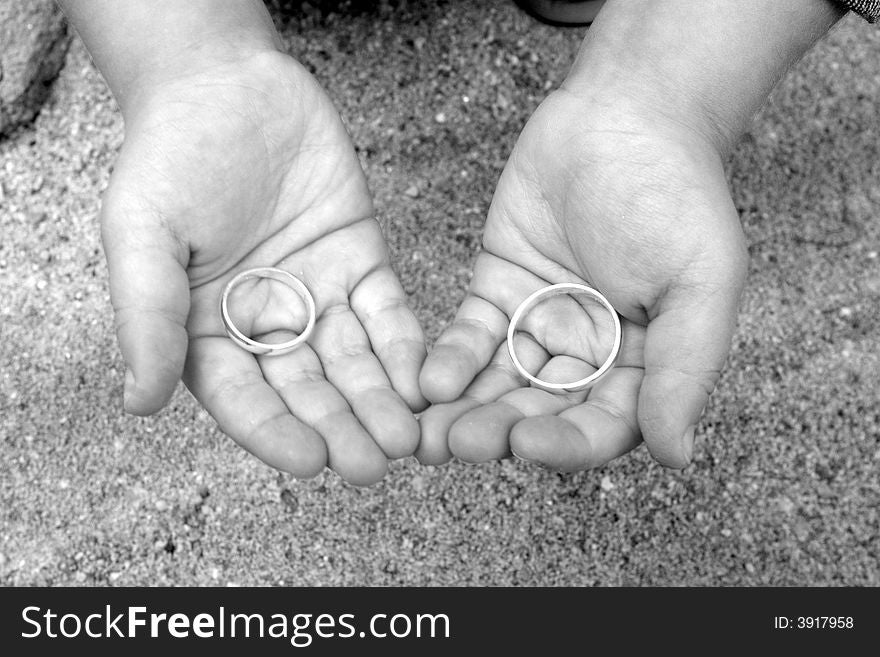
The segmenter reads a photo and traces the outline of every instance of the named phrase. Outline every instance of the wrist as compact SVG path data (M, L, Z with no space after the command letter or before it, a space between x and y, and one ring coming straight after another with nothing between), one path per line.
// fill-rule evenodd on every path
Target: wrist
M261 0L129 0L123 3L116 0L58 0L87 47L95 63L107 82L124 114L135 108L143 96L173 80L241 62L259 53L280 49L281 44L273 23Z
M686 127L708 139L723 155L733 147L784 72L844 13L829 0L783 0L769 4L764 0L650 0L609 0L588 34L564 85L568 90L586 100L603 102L610 97L637 113Z
M643 79L629 71L622 74L609 67L607 71L607 83L585 87L570 77L564 82L560 91L571 96L580 107L584 128L591 132L612 132L637 138L643 136L656 136L684 143L697 144L716 152L721 160L730 152L741 133L726 113L716 106L712 108L698 96L685 92L657 79Z
M268 58L285 56L270 44L214 44L203 43L183 48L173 56L164 61L141 67L111 87L126 123L143 112L147 112L171 91L189 86L202 85L207 89L210 84L248 84L242 78L242 71L252 70L256 76L269 67L262 63ZM254 78L253 85L258 87L258 81Z
M300 89L291 86L291 79L297 80L296 75L291 78L291 72L302 68L291 56L278 50L270 49L241 53L234 58L219 58L207 60L180 72L168 72L140 80L138 85L127 97L126 103L121 105L126 135L153 129L158 124L184 116L212 116L225 122L242 124L252 119L253 113L267 103L274 106L282 98L297 98ZM288 102L288 111L294 114L297 108Z

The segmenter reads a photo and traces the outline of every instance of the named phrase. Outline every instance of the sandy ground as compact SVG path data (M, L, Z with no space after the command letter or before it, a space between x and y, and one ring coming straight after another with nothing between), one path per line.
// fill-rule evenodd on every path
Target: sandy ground
M123 135L114 103L78 41L37 123L0 143L0 331L0 583L7 585L737 585L880 585L880 255L880 75L880 31L851 17L789 74L730 161L731 186L751 245L752 266L731 358L704 419L693 465L681 473L653 464L643 448L600 470L563 476L511 461L484 466L421 467L413 461L396 462L387 481L369 490L346 486L333 473L299 483L266 467L225 438L182 386L166 411L145 420L124 415L121 408L121 362L115 343L95 210ZM405 286L432 340L447 323L463 294L494 184L522 124L548 91L561 81L585 30L541 26L506 0L418 2L357 12L349 6L301 9L279 20L290 51L311 68L338 103L360 151Z

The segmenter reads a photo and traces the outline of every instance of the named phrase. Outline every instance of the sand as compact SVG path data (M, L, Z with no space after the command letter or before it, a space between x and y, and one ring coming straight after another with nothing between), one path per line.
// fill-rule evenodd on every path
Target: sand
M511 461L478 466L423 467L411 459L395 463L386 481L368 490L347 486L332 472L302 483L266 467L223 436L182 385L166 410L148 419L125 416L121 404L122 362L116 347L95 211L122 139L122 123L109 93L77 40L38 120L0 143L0 331L0 585L469 585L632 586L880 585L880 391L880 141L878 129L880 30L850 16L789 73L729 161L730 184L750 243L751 269L731 357L701 425L693 465L681 472L663 469L642 448L598 470L565 476ZM449 320L464 292L493 187L520 127L544 96L562 80L585 30L542 26L506 0L478 2L404 2L365 9L349 4L302 5L275 15L290 51L312 70L340 107L365 166L402 281L432 341Z

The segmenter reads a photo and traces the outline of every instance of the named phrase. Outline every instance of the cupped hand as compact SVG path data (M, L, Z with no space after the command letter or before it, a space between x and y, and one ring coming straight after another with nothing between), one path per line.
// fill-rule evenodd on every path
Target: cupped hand
M584 97L564 87L547 98L526 125L501 176L487 218L482 246L467 294L452 324L442 333L425 362L420 378L422 392L434 405L421 415L422 439L416 455L424 463L443 463L453 455L470 463L502 458L512 454L557 470L571 471L600 466L645 442L652 455L665 466L684 467L691 459L695 428L715 386L728 352L747 266L744 240L717 148L685 123L631 102L628 98ZM533 388L514 369L505 345L508 323L518 304L539 287L562 282L583 282L603 292L622 317L623 345L617 365L588 392L559 395ZM593 357L574 353L583 342L578 323L561 321L546 313L518 343L517 352L543 380L568 381L578 378ZM570 348L552 347L547 340Z
M390 264L386 244L375 218L364 175L340 117L315 80L296 61L278 52L263 52L237 64L228 63L168 81L142 97L126 117L126 138L102 204L102 227L119 342L126 364L125 409L134 414L151 414L165 405L181 377L227 435L268 464L301 477L314 476L327 465L352 484L367 485L383 477L389 460L414 453L420 432L413 414L426 404L418 388L418 374L425 355L424 337ZM303 279L317 304L317 322L309 343L284 356L253 356L227 338L218 309L223 286L240 270L266 266L283 268Z

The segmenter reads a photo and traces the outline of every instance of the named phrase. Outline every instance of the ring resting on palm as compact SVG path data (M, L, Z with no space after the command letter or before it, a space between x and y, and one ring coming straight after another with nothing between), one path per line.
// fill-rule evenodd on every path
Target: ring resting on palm
M526 298L515 311L508 327L507 340L508 351L515 367L521 375L536 387L549 392L560 394L582 391L590 388L612 369L619 355L622 339L622 330L618 313L606 298L598 291L586 285L573 283L562 283L541 288ZM516 354L514 347L514 336L524 316L539 303L551 297L565 294L585 294L601 304L611 315L614 326L614 341L610 352L606 360L595 372L584 378L573 382L557 383L542 380L528 372L523 366Z
M247 270L239 273L228 282L224 289L220 303L220 312L227 335L240 347L254 354L274 356L288 353L305 343L313 331L316 320L316 308L314 299L307 287L300 279L285 270L269 267L261 267ZM289 287L299 294L306 306L308 318L305 328L294 338L288 341L279 343L266 343L255 340L247 336L234 324L228 309L229 296L233 289L245 281L256 278L263 278L275 280Z

